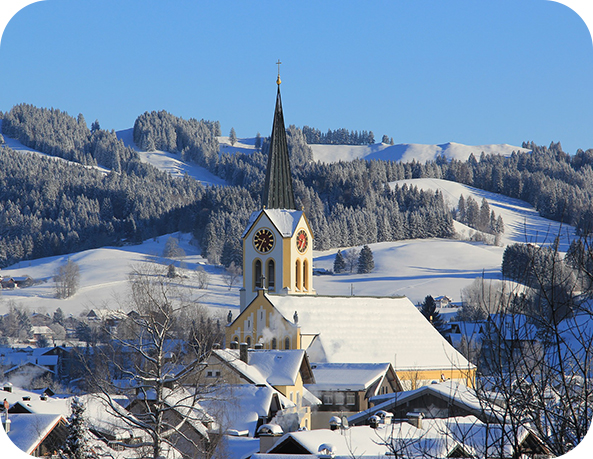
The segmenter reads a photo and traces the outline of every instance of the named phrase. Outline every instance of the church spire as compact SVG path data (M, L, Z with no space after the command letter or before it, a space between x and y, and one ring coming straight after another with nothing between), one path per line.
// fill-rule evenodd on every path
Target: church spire
M281 79L278 71L277 85L278 85L276 104L269 150L267 168L262 203L265 208L287 209L296 209L293 190L285 127L282 109L280 90ZM276 63L280 66L280 60Z

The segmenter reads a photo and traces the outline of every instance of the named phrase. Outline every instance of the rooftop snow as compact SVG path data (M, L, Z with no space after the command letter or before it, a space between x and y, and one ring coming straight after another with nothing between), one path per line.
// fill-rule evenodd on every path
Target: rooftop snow
M471 364L446 341L422 315L408 298L336 297L310 296L284 296L268 295L269 299L286 319L292 322L294 312L298 311L299 323L302 333L311 335L320 334L307 351L310 361L325 363L382 363L393 362L395 371L452 368L468 368Z

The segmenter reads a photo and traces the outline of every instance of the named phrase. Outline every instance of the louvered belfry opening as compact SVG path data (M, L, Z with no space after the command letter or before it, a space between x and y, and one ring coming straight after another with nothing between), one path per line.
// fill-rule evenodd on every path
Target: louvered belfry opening
M268 158L266 176L262 201L263 208L276 209L296 209L293 190L287 141L282 108L280 89L280 85L278 83L278 89Z

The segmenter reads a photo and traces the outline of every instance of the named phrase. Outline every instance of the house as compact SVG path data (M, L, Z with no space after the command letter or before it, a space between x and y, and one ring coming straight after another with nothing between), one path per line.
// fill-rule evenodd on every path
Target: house
M307 354L302 350L290 350L286 351L258 349L252 350L247 348L245 343L240 350L234 349L217 349L213 350L207 363L208 365L206 375L214 381L236 384L268 385L272 387L294 404L292 410L285 411L284 415L288 417L288 411L292 411L296 424L294 428L311 428L311 407L321 402L309 392L305 386L315 382Z
M472 416L455 417L444 419L424 419L411 413L408 419L390 424L378 420L370 426L336 427L329 429L285 433L267 452L252 454L251 459L277 459L289 457L300 457L345 459L354 457L362 459L375 459L379 457L431 457L438 458L495 457L503 459L512 459L520 457L550 457L550 453L539 438L529 429L523 426L514 427L487 424Z
M443 296L439 296L434 298L437 308L443 308L452 307L453 305L453 299L450 297L445 295Z
M203 408L198 402L192 391L183 387L178 387L173 390L164 387L161 400L165 403L165 408L162 412L162 421L166 429L170 429L171 433L167 437L167 442L179 452L183 458L194 458L201 452L209 449L211 440L210 431L213 427L214 419ZM156 392L152 389L145 392L139 392L136 398L131 401L127 409L139 423L152 423Z
M352 415L348 419L350 425L368 425L370 418L380 413L390 412L394 419L405 419L410 412L422 414L423 419L443 419L462 416L473 416L485 422L499 422L502 417L502 412L493 404L484 405L477 397L474 390L461 383L450 381L445 381L438 383L430 384L414 390L376 396L371 399L373 407Z
M359 363L355 364L325 363L312 363L311 365L315 379L315 384L307 384L306 388L322 401L312 415L312 429L327 427L330 418L336 415L347 416L369 408L369 400L374 396L393 393L402 390L401 384L391 364L371 364Z
M62 415L56 414L12 414L9 418L10 427L7 429L4 420L3 424L9 438L19 449L28 454L35 457L49 456L56 452L62 447L68 435L67 424L65 419Z

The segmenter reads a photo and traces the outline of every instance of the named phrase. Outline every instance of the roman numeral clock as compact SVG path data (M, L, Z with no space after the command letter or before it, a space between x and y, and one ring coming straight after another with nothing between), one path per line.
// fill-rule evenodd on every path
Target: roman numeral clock
M255 233L253 241L255 247L258 252L262 253L266 253L272 250L274 243L274 234L270 230L266 228L262 228Z

